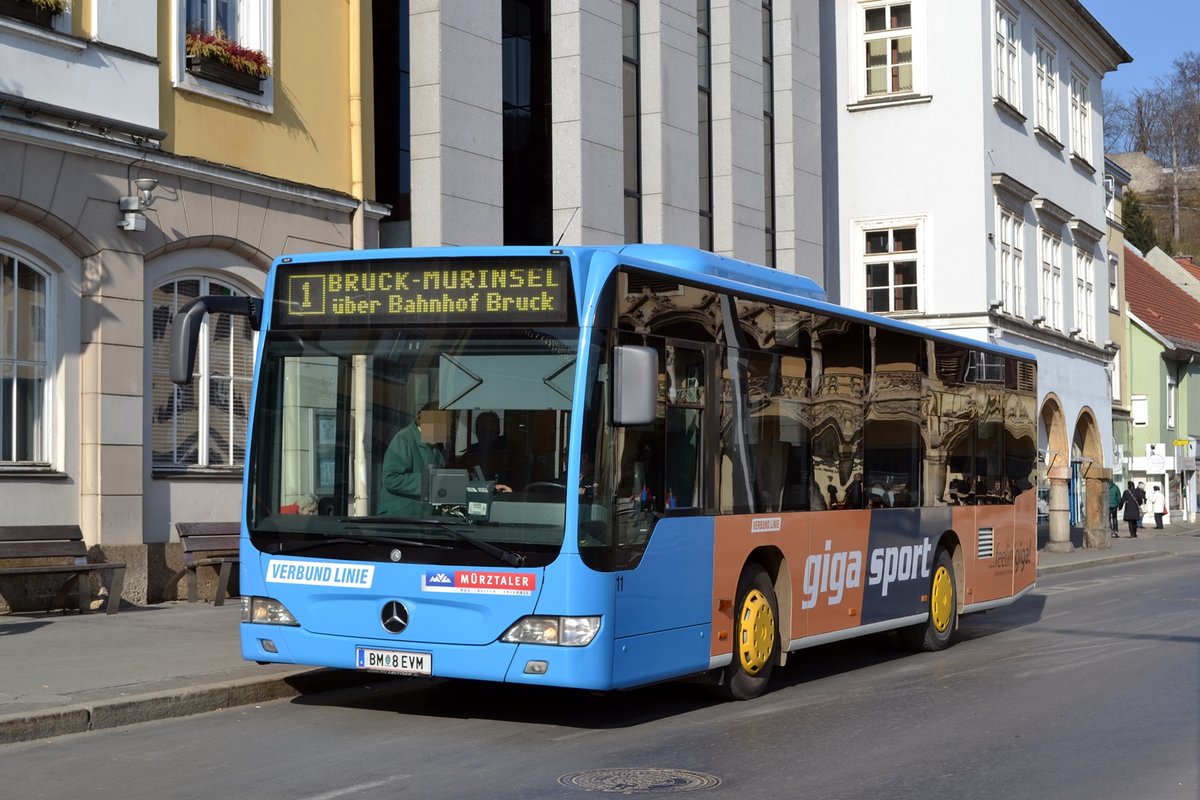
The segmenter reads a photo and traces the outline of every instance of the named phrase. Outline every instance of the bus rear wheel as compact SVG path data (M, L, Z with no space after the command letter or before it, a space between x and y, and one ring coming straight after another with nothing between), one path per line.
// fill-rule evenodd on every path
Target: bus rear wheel
M952 643L958 627L957 600L957 589L951 556L947 550L939 548L935 557L929 592L928 619L924 622L901 630L902 641L909 650L928 652L939 651L949 647Z
M727 699L745 700L757 697L765 690L778 657L780 646L778 623L778 605L772 582L764 568L755 564L746 566L739 580L734 621L734 650L731 663L725 668L720 687L721 695Z

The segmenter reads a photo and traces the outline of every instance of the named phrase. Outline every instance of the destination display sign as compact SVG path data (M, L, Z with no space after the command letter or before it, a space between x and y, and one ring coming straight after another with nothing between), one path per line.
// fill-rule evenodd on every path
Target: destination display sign
M432 324L484 322L509 323L560 323L570 319L568 259L556 257L488 258L395 259L282 265L277 274L274 324L289 327L360 325Z

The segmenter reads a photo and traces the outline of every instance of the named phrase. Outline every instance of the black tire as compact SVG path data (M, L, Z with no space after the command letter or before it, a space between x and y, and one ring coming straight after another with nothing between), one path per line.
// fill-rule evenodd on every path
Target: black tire
M737 598L734 608L734 650L731 663L723 670L719 691L723 698L733 700L747 700L759 696L765 690L779 656L780 642L778 615L778 604L771 580L765 570L757 564L751 564L744 569L738 583Z
M925 622L900 630L901 639L906 648L919 652L931 652L943 650L952 645L958 629L957 588L952 559L947 549L939 548L935 557L929 587L928 618Z

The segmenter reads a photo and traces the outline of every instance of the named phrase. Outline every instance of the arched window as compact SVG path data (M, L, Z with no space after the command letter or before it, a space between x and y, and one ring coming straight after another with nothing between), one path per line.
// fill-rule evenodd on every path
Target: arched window
M46 464L48 460L48 437L47 384L49 375L48 318L50 280L47 275L19 257L0 252L0 463L17 464Z
M195 297L207 295L240 295L245 293L214 279L203 277L187 277L162 284L154 289L152 305L152 426L153 470L157 473L203 468L240 470L244 460L256 336L245 317L217 314L206 316L200 336L192 383L178 387L169 380L171 321L179 309Z

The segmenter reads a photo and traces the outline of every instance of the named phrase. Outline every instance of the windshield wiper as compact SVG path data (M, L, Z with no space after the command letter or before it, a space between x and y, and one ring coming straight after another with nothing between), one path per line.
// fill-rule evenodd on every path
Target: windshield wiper
M393 523L430 525L458 540L465 542L504 563L516 567L522 567L525 562L525 555L503 548L460 531L443 522L435 519L393 516L382 517L354 518L339 520L346 524L389 524Z
M286 544L280 541L275 552L280 554L287 553L294 553L335 544L354 544L358 545L373 544L380 544L390 546L404 546L446 549L451 549L446 546L431 542L408 539L402 537L355 534L329 536L318 540L308 540Z

